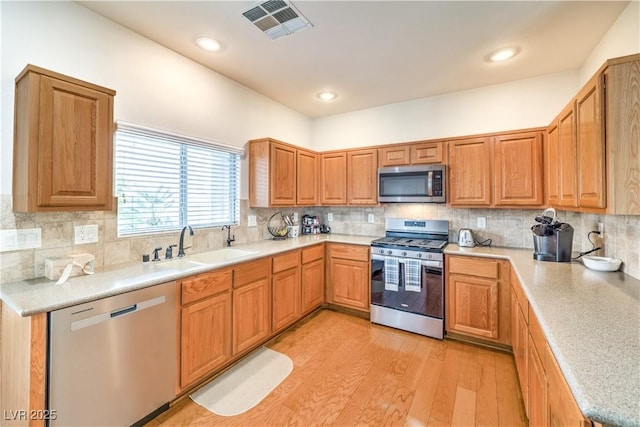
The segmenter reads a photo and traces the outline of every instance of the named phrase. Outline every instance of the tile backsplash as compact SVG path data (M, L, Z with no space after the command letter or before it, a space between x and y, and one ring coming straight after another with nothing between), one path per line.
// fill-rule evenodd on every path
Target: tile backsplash
M0 283L4 283L43 276L45 258L55 256L64 256L75 253L90 253L96 256L95 266L97 270L140 261L143 254L151 253L154 248L160 246L164 248L179 241L179 232L173 232L142 236L117 238L116 212L14 213L11 208L11 195L1 195L0 200L0 229L42 228L42 248L0 253ZM285 214L296 212L301 218L303 214L318 215L322 223L328 224L334 233L379 237L384 234L385 218L445 219L450 221L450 240L455 242L459 228L471 228L477 240L491 239L493 245L500 246L534 249L530 227L541 210L474 209L452 208L438 204L384 204L378 207L322 207L282 209ZM597 230L597 223L604 222L604 255L623 259L622 270L633 277L640 278L640 216L620 216L576 213L560 211L558 215L560 220L574 226L574 252L584 251L593 248L586 235L591 230ZM240 200L240 224L231 228L236 240L233 245L263 240L270 237L266 225L270 217L281 209L248 208L248 200ZM226 245L226 231L216 228L196 229L193 237L186 237L185 246L192 246L187 252L195 253L222 248ZM99 231L99 243L73 245L74 225L97 224ZM247 215L256 215L257 227L247 227ZM488 226L484 229L477 229L477 217L485 217ZM333 214L333 221L327 222L328 213ZM374 223L368 222L368 215L373 214Z

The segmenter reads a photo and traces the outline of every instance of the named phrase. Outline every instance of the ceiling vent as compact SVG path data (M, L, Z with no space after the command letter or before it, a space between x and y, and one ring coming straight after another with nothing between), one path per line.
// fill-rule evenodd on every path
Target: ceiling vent
M267 0L269 1L259 3L253 6L248 10L243 12L243 16L253 23L257 27L269 37L274 40L284 36L289 35L304 29L312 27L312 25L290 2L281 0Z

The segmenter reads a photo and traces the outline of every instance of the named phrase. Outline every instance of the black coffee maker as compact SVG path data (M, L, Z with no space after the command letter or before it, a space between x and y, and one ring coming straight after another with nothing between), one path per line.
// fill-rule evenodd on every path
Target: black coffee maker
M567 262L571 262L573 235L574 229L567 223L559 222L556 218L556 213L554 208L549 208L542 212L541 216L535 218L536 224L531 227L533 233L534 249L533 259L542 261Z

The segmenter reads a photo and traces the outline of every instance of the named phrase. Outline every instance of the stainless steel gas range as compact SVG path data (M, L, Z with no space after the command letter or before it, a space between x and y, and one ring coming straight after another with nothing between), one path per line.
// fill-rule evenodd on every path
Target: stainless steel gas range
M380 324L440 339L444 338L444 249L448 241L448 221L438 220L387 219L385 237L372 241L371 249L371 321Z

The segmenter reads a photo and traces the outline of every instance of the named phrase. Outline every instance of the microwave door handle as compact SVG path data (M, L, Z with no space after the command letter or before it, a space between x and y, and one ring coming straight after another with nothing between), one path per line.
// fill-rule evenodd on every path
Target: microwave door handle
M431 197L432 195L433 197L433 171L429 171L427 177L427 195Z

